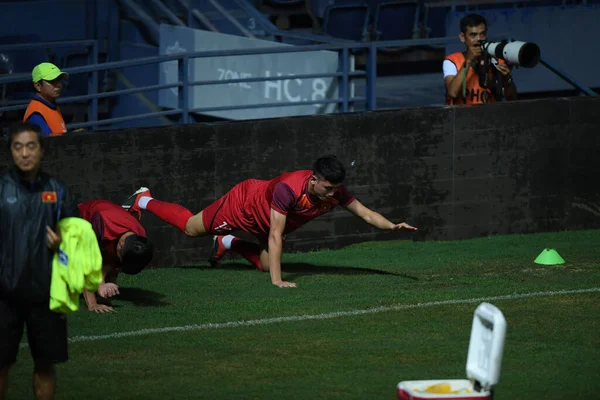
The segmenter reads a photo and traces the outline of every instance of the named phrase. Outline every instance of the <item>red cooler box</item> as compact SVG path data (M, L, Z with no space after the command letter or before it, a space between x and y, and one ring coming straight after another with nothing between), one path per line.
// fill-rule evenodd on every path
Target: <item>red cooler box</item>
M483 302L479 305L474 313L466 366L467 379L445 379L402 381L397 386L398 400L442 399L463 400L491 400L494 387L499 381L506 329L506 321L501 311L492 304Z

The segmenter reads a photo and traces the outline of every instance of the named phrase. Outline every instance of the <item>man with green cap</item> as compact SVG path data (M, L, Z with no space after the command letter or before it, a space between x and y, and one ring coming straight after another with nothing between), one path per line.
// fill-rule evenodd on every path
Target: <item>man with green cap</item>
M24 116L23 122L29 122L39 126L44 134L48 136L56 136L61 135L67 131L63 117L56 101L63 89L63 80L69 77L68 73L63 72L55 65L51 63L45 62L36 66L32 72L32 79L36 94L29 104Z

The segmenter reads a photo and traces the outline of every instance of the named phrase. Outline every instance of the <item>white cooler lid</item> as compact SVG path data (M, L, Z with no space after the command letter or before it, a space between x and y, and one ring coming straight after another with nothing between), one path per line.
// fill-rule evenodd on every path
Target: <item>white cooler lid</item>
M474 313L473 321L468 352L466 368L467 377L471 380L478 381L483 390L489 390L498 383L501 369L501 365L504 347L506 328L506 321L501 311L495 306L489 303L483 302L476 309Z

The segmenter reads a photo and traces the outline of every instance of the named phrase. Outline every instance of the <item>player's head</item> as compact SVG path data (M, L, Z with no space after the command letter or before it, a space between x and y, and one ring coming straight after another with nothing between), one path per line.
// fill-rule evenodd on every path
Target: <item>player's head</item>
M139 236L131 232L129 232L121 236L117 245L117 253L121 263L121 271L127 274L135 275L143 270L150 262L153 256L153 244L145 237Z
M346 172L342 163L333 155L327 155L316 160L313 166L313 177L311 178L312 190L318 198L324 200L333 196L344 180Z
M44 137L39 126L31 123L26 122L16 124L11 130L8 142L8 146L11 152L13 160L17 168L23 173L29 173L37 171L40 167L44 152Z

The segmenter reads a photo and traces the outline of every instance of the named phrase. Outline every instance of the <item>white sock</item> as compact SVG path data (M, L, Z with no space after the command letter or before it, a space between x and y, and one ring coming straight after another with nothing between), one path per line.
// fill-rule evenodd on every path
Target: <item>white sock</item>
M145 210L149 201L152 200L153 200L153 198L148 196L142 196L139 201L138 204L140 208Z
M228 250L230 250L232 241L232 240L236 237L232 235L228 235L224 237L223 236L222 242L223 246Z

